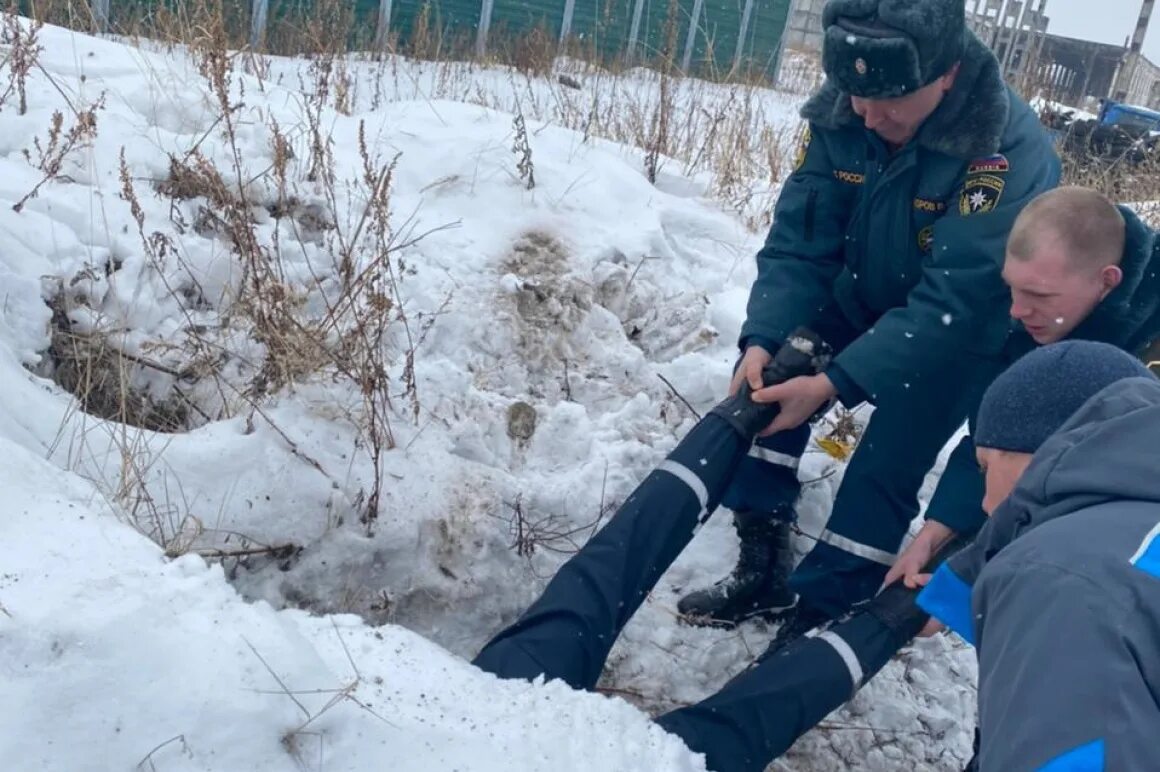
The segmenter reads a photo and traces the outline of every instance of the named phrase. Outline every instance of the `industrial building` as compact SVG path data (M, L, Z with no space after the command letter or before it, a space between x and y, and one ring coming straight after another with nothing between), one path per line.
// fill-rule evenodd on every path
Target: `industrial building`
M1160 68L1143 55L1141 49L1150 20L1155 0L1143 0L1135 29L1121 45L1110 45L1048 34L1050 0L966 0L967 21L980 38L995 52L1003 67L1006 80L1030 90L1042 91L1055 101L1093 109L1100 99L1108 98L1160 109ZM785 36L786 46L800 51L817 52L821 44L821 12L826 0L794 0L790 10Z

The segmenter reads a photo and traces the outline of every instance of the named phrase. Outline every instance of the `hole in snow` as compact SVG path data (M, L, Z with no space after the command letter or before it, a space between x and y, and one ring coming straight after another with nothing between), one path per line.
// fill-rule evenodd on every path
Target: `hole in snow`
M47 302L52 311L50 344L45 359L45 375L77 398L83 411L98 417L158 432L171 433L188 431L191 427L191 403L174 384L170 389L157 389L161 381L178 382L182 374L153 359L128 353L116 345L115 337L101 330L85 331L74 324L69 315L71 301L65 292L59 291Z

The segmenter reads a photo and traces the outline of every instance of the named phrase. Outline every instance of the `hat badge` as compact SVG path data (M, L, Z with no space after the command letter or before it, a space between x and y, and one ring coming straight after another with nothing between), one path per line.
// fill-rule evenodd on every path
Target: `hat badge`
M854 65L856 72L860 75L865 75L867 72L867 65L866 60L860 57L855 60Z

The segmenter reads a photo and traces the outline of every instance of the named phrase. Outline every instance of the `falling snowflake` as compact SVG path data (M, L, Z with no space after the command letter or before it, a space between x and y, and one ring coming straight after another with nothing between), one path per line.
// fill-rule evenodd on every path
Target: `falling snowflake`
M952 321L952 317L949 313L943 315L941 319L942 323L946 326L950 325Z

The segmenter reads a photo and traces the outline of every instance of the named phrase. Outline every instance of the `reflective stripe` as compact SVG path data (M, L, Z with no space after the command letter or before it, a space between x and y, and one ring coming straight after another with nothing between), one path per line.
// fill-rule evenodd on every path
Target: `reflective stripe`
M678 478L688 486L697 498L701 506L701 518L706 514L709 497L707 489L703 481L689 468L668 458L657 467L658 471L665 471Z
M800 459L791 455L753 445L748 452L748 456L764 461L768 463L793 469L797 469L800 463Z
M1130 564L1136 564L1144 555L1152 544L1160 534L1160 523L1156 523L1158 524L1146 535L1137 551L1130 560Z
M859 557L887 566L893 566L897 556L893 553L873 547L859 543L826 529L821 534L817 539L820 541Z
M807 633L808 636L825 642L831 646L843 661L847 668L852 682L852 693L856 691L861 685L864 673L856 654L846 641L837 634L829 630L814 634Z
M1136 552L1130 560L1131 564L1142 570L1160 578L1160 522L1155 527L1146 535Z

